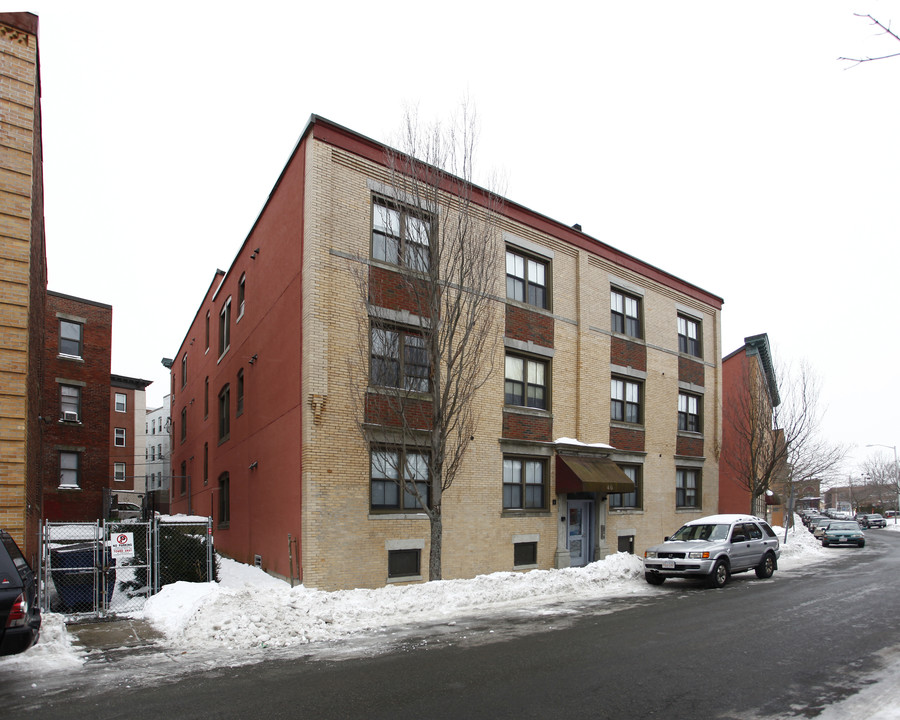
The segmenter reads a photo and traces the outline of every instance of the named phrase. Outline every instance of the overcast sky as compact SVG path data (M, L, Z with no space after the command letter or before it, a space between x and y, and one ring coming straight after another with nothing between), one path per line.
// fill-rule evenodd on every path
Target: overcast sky
M174 357L216 268L228 269L312 112L380 141L391 142L409 105L426 118L447 117L467 94L480 116L479 179L499 171L510 199L566 224L580 223L587 233L724 298L722 341L725 354L742 346L744 336L767 332L781 364L811 361L824 386L825 435L860 447L853 459L866 458L865 444L899 445L897 223L900 153L897 140L900 58L853 66L836 58L899 52L900 44L853 14L869 13L900 28L900 0L748 2L507 3L463 0L450 3L158 2L33 1L28 9L40 16L45 203L50 289L110 304L114 319L112 372L151 380L147 406L160 405L169 383L160 358Z

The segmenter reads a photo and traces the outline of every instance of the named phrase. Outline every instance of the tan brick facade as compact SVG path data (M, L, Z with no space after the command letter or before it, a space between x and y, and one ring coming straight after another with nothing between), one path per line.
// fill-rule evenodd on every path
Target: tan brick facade
M39 461L40 361L46 282L46 263L43 232L43 185L41 169L41 138L37 29L37 17L28 13L0 13L0 219L0 352L0 526L10 531L33 561L40 510L40 485L36 470Z
M635 553L674 531L683 521L717 511L718 451L721 432L720 299L581 234L517 206L509 206L502 217L505 244L542 258L550 275L548 310L506 300L504 258L498 256L495 294L498 322L492 349L495 372L476 397L479 424L461 472L443 499L443 578L450 579L515 569L515 543L536 543L537 561L528 567L549 568L570 564L567 504L576 498L555 492L555 439L571 437L582 443L614 445L603 452L619 463L641 466L641 501L637 509L609 510L606 495L586 490L576 496L590 512L589 556L595 559L618 549L621 537ZM287 526L300 527L303 583L325 589L383 586L388 580L388 556L391 549L421 550L421 577L428 577L429 521L423 514L374 512L370 505L370 457L359 426L364 408L371 425L391 425L390 415L376 395L368 394L368 312L357 289L359 276L384 278L391 268L371 259L373 188L389 182L381 147L320 119L312 121L286 171L303 169L302 226L300 357L285 360L285 370L298 372L301 385L294 419L300 453L299 478L283 478L283 483L300 484L302 496L292 516L271 533L287 535ZM544 461L548 478L544 508L526 511L504 508L503 481L504 456ZM504 361L507 352L546 364L548 408L505 407ZM610 287L626 288L641 298L643 338L615 336L610 329ZM611 422L610 380L614 376L636 379L642 386L642 422L633 424ZM700 325L703 357L692 361L688 380L681 377L676 318L685 312ZM678 392L689 391L702 399L702 433L678 433ZM699 508L676 508L675 477L678 468L689 468L701 478ZM219 532L216 545L241 559L249 557L253 544ZM256 228L234 263L238 267L256 247L262 260L269 252L267 237ZM387 311L408 313L411 307L403 293L379 292ZM286 576L285 559L276 556L266 568ZM199 445L188 443L174 461L197 454ZM277 193L260 218L280 212ZM253 524L244 534L262 534L266 530ZM203 318L208 306L216 316L217 300L197 312ZM232 509L238 491L232 474ZM264 345L252 347L263 362ZM627 451L617 444L625 437Z

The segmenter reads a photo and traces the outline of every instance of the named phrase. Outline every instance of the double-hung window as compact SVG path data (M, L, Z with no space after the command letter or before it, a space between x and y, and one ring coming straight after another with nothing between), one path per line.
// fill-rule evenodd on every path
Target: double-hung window
M548 307L547 298L547 263L507 249L506 257L507 298L544 309Z
M70 385L60 385L60 419L69 422L78 422L81 418L81 387Z
M59 354L75 357L82 357L83 347L83 325L79 323L65 320L60 320L59 331Z
M405 330L374 327L371 330L371 352L370 377L372 385L376 386L400 388L417 392L430 392L430 362L424 336Z
M621 471L634 482L635 489L631 492L625 493L613 493L608 496L609 508L628 509L637 509L641 508L642 499L641 494L641 466L637 465L620 465Z
M370 473L371 503L371 510L406 510L417 511L427 506L430 501L430 490L428 454L421 452L388 448L376 448L371 451Z
M544 361L516 356L507 355L505 361L505 404L547 410L548 404L547 363Z
M424 272L428 270L430 265L430 247L431 221L426 217L401 206L389 205L376 201L373 208L373 220L372 253L374 258L395 265L400 265Z
M700 413L700 401L697 396L683 393L680 393L678 399L678 428L680 431L697 432L701 432Z
M627 335L636 338L642 338L641 327L640 302L638 298L614 289L611 293L611 328L613 332Z
M117 447L126 447L126 428L114 428L114 445Z
M218 438L220 443L228 439L230 435L230 385L225 385L220 392L218 398Z
M59 454L60 474L60 487L77 488L80 483L80 454L76 452L61 451Z
M699 321L683 315L679 315L677 319L679 352L699 357L701 356L700 328Z
M115 393L115 411L123 413L127 411L127 397L125 393Z
M616 421L638 424L642 422L641 384L635 381L617 378L611 378L611 420Z
M503 461L503 509L537 510L546 508L547 490L547 482L546 461L542 459L536 459L505 457Z
M114 462L114 480L121 482L125 481L126 477L126 463L122 462Z
M680 468L676 470L676 507L681 507L700 508L700 475L699 470Z
M230 336L231 306L231 296L226 300L220 312L219 321L219 355L220 357L230 348Z
M226 472L219 476L218 484L219 494L219 515L218 524L221 526L227 526L230 522L230 474Z

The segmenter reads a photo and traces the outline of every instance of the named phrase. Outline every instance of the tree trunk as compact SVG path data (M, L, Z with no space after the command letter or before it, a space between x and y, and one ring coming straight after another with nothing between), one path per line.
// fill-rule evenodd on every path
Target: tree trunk
M442 558L442 515L440 505L437 505L433 510L430 526L431 535L430 540L429 565L429 581L440 580L442 577L441 556Z

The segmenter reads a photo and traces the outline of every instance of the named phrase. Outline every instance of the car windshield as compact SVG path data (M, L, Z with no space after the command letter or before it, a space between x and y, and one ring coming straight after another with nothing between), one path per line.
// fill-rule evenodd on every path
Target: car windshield
M726 524L698 524L683 526L668 539L674 541L693 541L697 540L710 541L723 540L727 538L730 525Z
M828 525L827 530L831 531L836 530L859 530L858 524L854 522L833 522Z
M872 514L867 516L866 515L867 519L875 519L875 520L879 519L883 519L881 515L879 514Z

